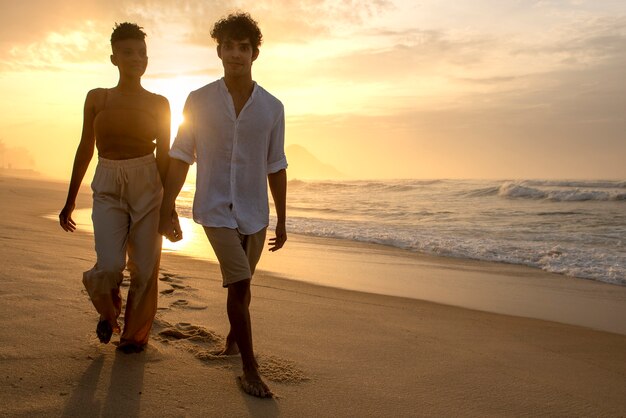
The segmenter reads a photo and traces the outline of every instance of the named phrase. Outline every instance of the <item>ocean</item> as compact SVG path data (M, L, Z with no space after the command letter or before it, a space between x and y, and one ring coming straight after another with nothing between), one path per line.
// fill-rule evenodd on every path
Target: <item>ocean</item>
M291 180L288 185L287 226L289 232L312 236L337 238L384 245L432 255L524 265L568 276L626 286L626 181L551 181L535 180L513 181L476 180L325 181L309 181ZM193 187L184 187L178 202L179 215L190 217Z

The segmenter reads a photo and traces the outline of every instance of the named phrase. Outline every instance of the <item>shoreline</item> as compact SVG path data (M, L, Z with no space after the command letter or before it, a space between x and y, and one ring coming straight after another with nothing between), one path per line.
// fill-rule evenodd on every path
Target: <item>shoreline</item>
M0 278L4 285L0 290L0 358L5 374L0 400L7 416L469 416L623 416L626 412L626 336L554 322L478 311L425 301L318 286L259 271L253 282L252 311L255 349L264 378L278 397L269 401L245 395L235 384L242 367L238 358L216 358L208 353L222 343L229 329L225 306L225 296L217 264L164 252L159 279L159 308L147 350L139 354L120 354L113 344L101 345L94 334L97 316L80 282L80 274L94 264L93 238L86 232L65 233L43 215L53 213L64 201L67 184L0 178L1 259ZM359 256L358 252L340 246L316 257L337 272L345 254ZM298 259L301 252L314 256L307 239L300 244L293 236L293 247L305 246L286 258ZM458 270L446 261L440 265L440 277ZM89 193L80 193L77 207L90 205ZM490 274L480 266L464 269L479 276ZM371 257L370 253L360 254L360 265Z
M492 313L539 319L580 326L626 335L626 287L552 273L526 266L475 260L460 259L427 255L374 244L367 244L345 240L305 237L292 234L282 254L262 258L258 268L283 278L354 291L419 300ZM310 264L321 257L330 261L327 265L319 264L313 270ZM338 285L336 275L342 275L342 281Z

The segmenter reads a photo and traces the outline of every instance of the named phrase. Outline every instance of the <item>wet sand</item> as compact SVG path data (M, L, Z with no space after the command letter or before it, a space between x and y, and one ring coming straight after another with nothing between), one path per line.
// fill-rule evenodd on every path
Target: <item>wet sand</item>
M278 397L271 400L255 399L243 393L235 383L241 367L238 357L215 357L210 352L220 347L228 329L224 292L216 263L165 252L160 277L159 309L147 351L139 354L119 354L113 344L101 345L94 334L97 317L80 282L81 272L93 266L93 239L87 232L65 233L44 215L57 212L65 200L66 184L4 176L0 178L1 214L0 364L2 384L0 403L6 416L501 416L622 416L626 414L626 335L598 330L606 319L579 324L577 317L601 316L601 304L623 313L624 301L614 286L596 286L591 281L571 289L552 276L547 282L543 272L485 263L465 263L432 257L409 263L408 255L379 248L293 236L284 255L264 254L263 270L254 278L252 312L256 351L263 375ZM431 300L450 292L482 309L487 301L534 311L554 300L564 323L487 312L414 299L312 285L310 275L343 283L361 279L350 267L373 261L375 253L388 261L379 264L381 274L417 277L423 293L432 288ZM79 198L78 207L88 207L91 199L86 186ZM493 294L494 283L504 284L502 294Z

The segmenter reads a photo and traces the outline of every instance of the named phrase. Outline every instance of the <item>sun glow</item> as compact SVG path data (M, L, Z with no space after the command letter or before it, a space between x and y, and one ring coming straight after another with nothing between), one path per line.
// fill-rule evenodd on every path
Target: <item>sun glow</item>
M162 95L166 97L170 103L171 117L171 142L173 142L180 124L184 121L183 112L184 105L187 97L190 92L202 86L206 81L200 77L196 77L174 76L176 77L158 78L146 78L146 89Z

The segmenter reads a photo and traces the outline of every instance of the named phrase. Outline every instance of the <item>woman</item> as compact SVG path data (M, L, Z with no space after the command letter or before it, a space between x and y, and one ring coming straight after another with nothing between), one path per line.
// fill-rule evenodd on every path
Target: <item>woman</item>
M66 203L59 216L60 224L65 231L73 232L77 226L71 217L80 185L93 156L94 146L98 148L98 163L92 184L93 194L93 210L92 215L97 261L93 268L83 274L83 282L100 317L96 331L101 343L108 343L113 332L119 333L120 329L117 320L121 312L122 301L119 287L123 279L123 270L127 266L130 273L130 284L124 317L124 326L118 348L127 353L142 351L147 342L157 306L157 281L162 239L158 232L159 210L165 178L169 162L170 114L169 102L165 97L148 92L141 85L141 78L146 69L148 60L144 33L138 25L130 23L116 24L111 37L112 54L111 61L119 70L119 80L117 86L111 89L99 88L90 91L86 96L82 135L76 154Z

